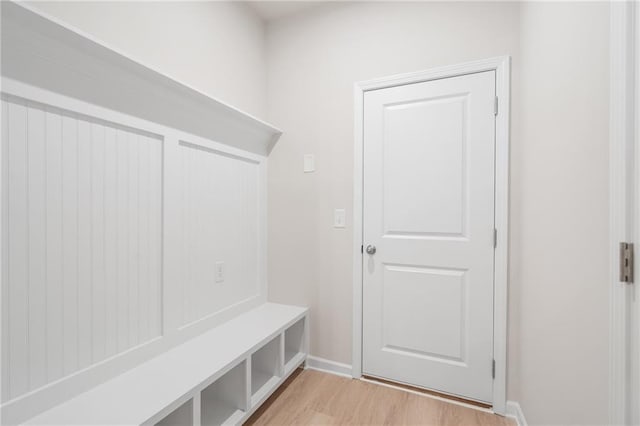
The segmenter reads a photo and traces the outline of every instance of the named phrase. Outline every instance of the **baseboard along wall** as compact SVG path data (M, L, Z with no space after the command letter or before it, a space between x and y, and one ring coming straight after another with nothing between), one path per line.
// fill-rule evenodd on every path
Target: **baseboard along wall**
M324 372L345 377L352 378L352 366L347 364L341 363L310 355L309 354L306 361L305 368ZM518 426L528 426L525 416L519 403L515 401L507 401L507 411L506 416L515 420Z

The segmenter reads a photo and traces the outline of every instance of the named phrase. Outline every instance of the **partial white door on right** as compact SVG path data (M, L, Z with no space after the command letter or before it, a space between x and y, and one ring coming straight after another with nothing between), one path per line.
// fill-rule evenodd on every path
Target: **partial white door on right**
M364 96L363 289L363 374L418 386L487 403L492 401L494 242L495 71L488 71L454 77L369 91Z

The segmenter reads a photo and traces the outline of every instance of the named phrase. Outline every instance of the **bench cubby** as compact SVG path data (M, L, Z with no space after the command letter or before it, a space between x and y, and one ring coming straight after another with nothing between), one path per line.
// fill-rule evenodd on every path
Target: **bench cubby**
M214 425L241 424L278 388L295 369L303 364L306 358L305 339L308 308L269 303L265 303L158 356L121 375L28 420L25 425L77 425L100 424L207 426ZM285 350L288 335L288 348L300 351L287 361L288 370L284 368Z
M283 374L281 350L281 342L282 336L281 333L251 355L251 392L252 404L259 400L276 383Z
M188 425L193 425L193 400L191 399L184 403L161 420L155 426L165 426Z
M247 384L247 360L244 360L207 387L202 390L200 399L201 407L201 426L213 426L231 424L238 424L250 407L248 399Z
M284 335L284 368L287 373L293 370L305 356L306 350L305 334L306 326L306 322L305 318L302 318L286 329Z

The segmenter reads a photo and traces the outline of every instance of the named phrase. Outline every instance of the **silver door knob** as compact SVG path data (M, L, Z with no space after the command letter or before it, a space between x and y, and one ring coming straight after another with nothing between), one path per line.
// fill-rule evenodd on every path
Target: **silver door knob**
M366 248L366 250L367 254L372 255L376 253L376 247L372 245L368 245Z

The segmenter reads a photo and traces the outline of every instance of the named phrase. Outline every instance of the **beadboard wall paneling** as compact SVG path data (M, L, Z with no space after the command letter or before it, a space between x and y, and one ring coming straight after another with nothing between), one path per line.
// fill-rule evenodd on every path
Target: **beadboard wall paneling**
M179 149L181 154L183 175L182 196L184 236L184 276L182 290L182 326L186 326L245 300L256 297L260 294L259 265L259 162L252 158L233 155L201 145L180 140ZM219 261L224 263L224 281L216 282L216 265Z
M2 359L3 385L3 400L10 400L100 362L161 335L162 175L163 141L158 137L94 118L16 98L5 97L2 102L3 214L3 295L2 342L5 355Z
M73 29L53 21L24 5L10 2L2 6L2 210L2 407L2 424L19 424L265 302L266 298L266 196L267 156L282 132L275 127L142 64ZM217 284L212 269L216 261L225 261L226 281ZM185 302L191 304L193 311L184 311Z

